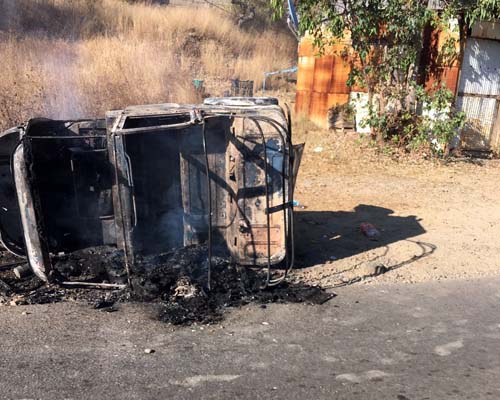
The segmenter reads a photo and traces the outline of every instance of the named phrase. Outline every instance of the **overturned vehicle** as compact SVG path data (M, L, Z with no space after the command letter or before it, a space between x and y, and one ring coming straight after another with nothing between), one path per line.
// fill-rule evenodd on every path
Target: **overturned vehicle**
M302 146L292 146L290 117L273 98L225 98L207 99L203 105L164 104L132 107L107 113L105 119L67 120L33 119L0 135L0 238L4 247L15 254L26 257L33 272L43 281L68 285L93 285L97 282L72 281L60 276L53 266L58 256L102 246L111 247L123 255L123 274L99 283L103 287L123 287L133 284L134 272L141 269L144 262L179 247L204 246L206 254L207 285L210 289L210 270L213 258L224 257L237 264L268 269L263 286L272 286L282 281L293 266L293 192ZM280 266L281 274L275 275L274 266Z

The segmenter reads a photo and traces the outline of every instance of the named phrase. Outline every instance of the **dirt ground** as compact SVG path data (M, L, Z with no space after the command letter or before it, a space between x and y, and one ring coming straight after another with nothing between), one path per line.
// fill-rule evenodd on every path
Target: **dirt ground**
M500 276L500 244L495 239L500 236L500 208L497 203L500 196L500 160L452 159L445 162L407 155L397 160L387 152L379 151L355 133L338 133L322 130L299 120L295 124L294 143L306 142L294 198L298 203L295 228L296 269L291 277L290 287L299 289L319 286L324 289L353 284L371 284L400 282L409 283ZM372 223L380 232L379 240L370 240L360 231L360 223ZM0 252L0 263L10 262L12 257ZM59 291L48 293L61 297Z
M294 199L300 203L296 218L297 271L294 279L329 287L360 281L367 283L396 282L410 283L448 279L468 279L500 275L500 244L497 239L500 235L500 162L496 160L455 159L446 163L419 159L407 159L398 162L372 148L357 135L320 131L309 126L299 127L295 134L295 142L306 141L306 146ZM361 233L359 227L365 221L377 226L381 234L378 241L371 241Z

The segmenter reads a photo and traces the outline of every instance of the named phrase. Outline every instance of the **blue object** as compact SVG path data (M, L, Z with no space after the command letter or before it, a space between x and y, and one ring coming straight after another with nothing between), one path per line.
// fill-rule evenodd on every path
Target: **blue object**
M276 71L266 72L263 74L267 77L268 76L280 74L285 73L293 73L298 71L298 67L296 66L290 68Z
M296 66L290 68L281 70L268 72L264 72L263 88L262 89L264 92L266 89L266 81L267 77L274 75L282 74L287 73L294 73L298 71L298 67Z
M299 24L299 23L295 7L293 3L293 0L288 0L288 9L290 17L290 19L294 26L297 31Z
M194 86L196 89L200 89L203 85L203 82L205 81L198 79L194 79L193 82Z

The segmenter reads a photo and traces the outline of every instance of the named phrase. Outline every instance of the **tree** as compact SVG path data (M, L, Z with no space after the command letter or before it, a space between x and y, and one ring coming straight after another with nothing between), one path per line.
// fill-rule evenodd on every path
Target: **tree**
M202 0L207 4L232 16L240 28L255 28L267 26L274 22L272 18L272 10L268 0L232 0L224 2L221 2L217 0Z
M369 123L372 128L372 133L380 142L389 136L394 124L399 125L401 121L393 115L405 116L405 122L409 120L408 115L416 115L417 94L424 93L418 85L419 69L419 61L423 43L422 35L426 26L440 27L445 30L449 25L450 18L458 18L461 27L460 32L463 39L464 26L472 24L479 19L489 19L500 16L500 0L480 0L476 1L450 0L432 1L440 6L429 8L429 1L419 0L299 0L297 7L300 18L299 29L300 34L309 33L320 54L333 44L348 40L342 51L343 58L351 65L348 84L361 86L366 89L368 95L370 111ZM284 12L283 0L269 0L278 16ZM452 48L453 44L451 39L448 48ZM452 51L448 56L454 56Z

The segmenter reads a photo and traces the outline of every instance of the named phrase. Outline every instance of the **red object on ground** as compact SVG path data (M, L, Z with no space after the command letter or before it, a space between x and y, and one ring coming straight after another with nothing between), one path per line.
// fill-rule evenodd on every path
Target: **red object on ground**
M360 229L363 234L371 240L376 240L380 237L380 233L378 229L373 225L369 223L361 223L360 225Z

